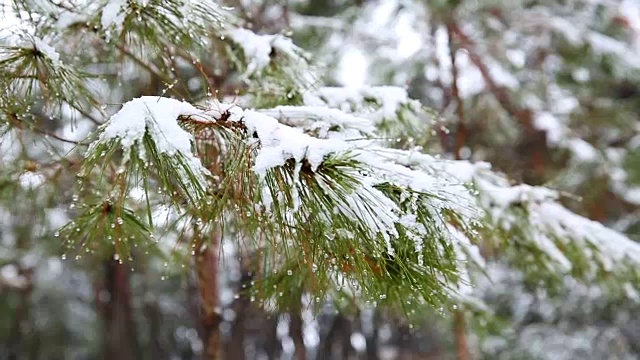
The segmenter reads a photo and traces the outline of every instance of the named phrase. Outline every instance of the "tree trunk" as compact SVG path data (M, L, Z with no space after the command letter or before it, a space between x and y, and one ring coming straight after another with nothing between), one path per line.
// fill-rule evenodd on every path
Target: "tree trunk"
M23 330L24 326L23 325L29 321L29 315L31 304L31 298L32 286L30 285L23 289L17 289L17 296L19 300L15 309L14 314L13 324L6 343L8 352L8 360L15 360L20 359L20 354L28 350L30 341L29 336L24 336L26 335ZM29 277L29 284L31 284L31 272L25 274L21 268L20 271L21 275Z
M132 360L137 359L136 353L137 341L131 305L131 293L127 268L116 261L108 261L105 265L104 285L96 287L96 299L99 311L102 316L104 327L104 359Z
M218 283L218 277L219 259L218 255L220 242L220 233L215 233L212 238L212 242L206 246L201 246L198 250L196 258L196 268L201 299L201 320L204 331L204 355L206 359L212 360L221 359L221 342L219 326L221 320L218 305L219 294Z
M456 360L470 360L466 331L465 318L464 312L460 310L454 311L454 329L456 348Z
M162 318L162 313L158 306L157 302L153 301L145 304L144 310L146 318L149 323L149 342L146 346L150 349L146 358L156 360L167 358L166 353L163 349L161 328Z
M296 302L290 314L291 318L290 325L290 330L289 332L295 346L294 359L299 360L306 360L306 348L304 344L303 335L303 320L301 314L302 309L301 304L301 294L296 294Z
M366 327L363 326L363 333L365 334L366 342L366 354L365 358L368 360L379 360L378 349L379 345L378 344L378 323L379 313L376 309L371 310L370 318ZM362 319L361 315L361 323L363 323Z

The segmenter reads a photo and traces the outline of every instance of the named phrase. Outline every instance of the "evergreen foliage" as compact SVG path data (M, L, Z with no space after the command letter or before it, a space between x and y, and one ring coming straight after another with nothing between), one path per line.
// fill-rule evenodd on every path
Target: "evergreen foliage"
M140 269L163 278L194 265L201 282L208 276L224 279L232 257L249 264L252 281L240 294L270 311L300 311L303 296L315 312L329 303L346 313L378 306L418 321L431 309L494 317L488 303L473 287L491 280L494 261L517 270L527 284L554 293L564 293L568 279L616 293L620 300L633 298L640 283L640 245L621 232L603 226L590 210L602 197L588 197L594 185L626 205L637 205L635 163L638 140L635 125L637 100L595 91L615 84L619 91L639 76L638 50L625 42L605 2L517 2L503 6L494 2L436 1L425 4L388 2L391 14L428 19L415 26L433 40L402 60L378 50L400 42L390 30L388 38L369 32L365 23L379 11L377 2L350 7L330 18L298 3L290 17L296 40L306 43L335 34L335 21L347 41L329 41L316 53L331 55L353 41L374 54L367 60L375 81L389 86L334 87L332 60L299 48L286 33L262 34L242 12L210 1L13 1L3 3L1 10L16 21L0 30L0 255L0 287L19 290L36 286L29 272L54 254L91 274L93 264L110 258L134 272ZM207 249L219 254L213 268L205 267ZM420 77L427 86L394 87ZM203 306L207 314L207 289L201 284ZM527 174L510 171L525 162ZM538 185L516 185L507 176ZM568 192L586 197L580 206ZM474 71L463 73L461 64L473 64ZM515 160L504 154L513 143ZM473 156L461 156L465 148L473 149ZM473 78L483 83L480 89L472 87ZM397 26L388 15L389 30Z

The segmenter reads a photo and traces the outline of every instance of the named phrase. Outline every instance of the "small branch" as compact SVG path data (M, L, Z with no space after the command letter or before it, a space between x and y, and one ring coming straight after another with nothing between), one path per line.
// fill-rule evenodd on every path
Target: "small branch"
M452 38L453 36L453 30L451 25L452 21L447 24L447 29L449 44L449 52L451 60L452 84L452 95L456 102L456 111L458 118L458 124L455 136L456 139L454 151L455 159L460 160L461 158L461 150L466 144L467 136L467 132L465 124L465 118L464 103L459 91L458 80L458 71L456 61L456 50L454 46Z
M289 1L287 0L285 0L283 7L283 17L284 23L287 29L288 29L291 27L290 16L290 8Z
M80 146L89 146L89 144L64 138L57 135L56 134L49 131L33 127L30 130L55 139L63 142L72 144Z
M546 141L546 132L535 128L533 122L532 110L520 107L513 102L509 95L508 91L503 87L498 85L492 76L488 67L476 51L474 42L459 26L452 18L448 25L452 32L458 40L461 46L467 50L472 63L478 68L489 90L498 101L501 106L507 113L518 121L523 130L523 137L520 145L531 161L525 167L530 170L530 175L522 179L526 182L536 182L543 181L546 175L546 166L548 154L548 147Z
M85 110L78 107L73 106L74 109L80 113L80 114L88 119L96 125L98 126L103 125L103 122L102 122L95 118L95 117Z
M243 121L230 121L225 118L230 114L226 113L223 113L220 119L216 119L215 121L206 121L200 120L193 116L178 116L178 122L185 124L188 126L193 126L194 130L194 133L200 132L204 130L213 128L217 127L221 127L226 128L237 131L238 130L246 134L247 132L247 128Z
M129 58L138 65L143 68L152 75L165 82L168 86L167 91L169 90L177 96L180 97L185 97L170 84L174 84L174 80L169 77L162 74L160 72L128 50L120 44L116 44L116 48L123 54Z
M171 79L165 76L160 73L155 69L131 52L124 47L120 44L116 44L116 47L120 52L128 57L137 64L142 67L148 72L153 75L159 78L164 80L166 82L171 82Z
M475 49L475 44L471 38L461 29L455 20L451 19L447 24L447 28L455 38L459 41L459 45L467 51L471 61L478 69L481 73L482 77L490 91L498 101L504 110L512 116L518 119L521 124L528 129L532 126L530 117L526 109L522 109L514 104L506 90L502 87L498 85L491 75L489 68L484 62Z
M89 146L89 144L78 141L70 140L57 135L55 133L33 126L24 126L23 122L16 116L10 114L9 116L10 124L14 126L18 129L23 131L26 129L55 139L66 143L75 144L73 145Z

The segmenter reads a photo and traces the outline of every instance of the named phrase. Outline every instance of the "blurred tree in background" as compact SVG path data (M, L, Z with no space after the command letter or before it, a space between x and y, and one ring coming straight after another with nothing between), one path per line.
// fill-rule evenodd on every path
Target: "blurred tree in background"
M0 3L0 336L0 358L15 359L481 359L634 359L640 357L640 321L633 316L639 311L640 258L638 206L640 202L640 3L629 0L470 1L282 1L134 0L71 1L15 0Z

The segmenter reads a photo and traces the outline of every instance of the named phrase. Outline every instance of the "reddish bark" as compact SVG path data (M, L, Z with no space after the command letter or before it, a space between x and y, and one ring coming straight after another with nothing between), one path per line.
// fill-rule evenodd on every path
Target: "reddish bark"
M219 295L218 278L219 259L218 255L220 239L220 234L215 234L212 239L212 243L205 247L200 247L196 257L196 268L201 299L201 320L204 331L204 341L205 357L210 360L219 359L221 355L221 342L219 326L221 318L219 314L218 303Z
M104 284L98 284L95 288L98 313L101 315L104 326L104 359L132 360L136 359L137 340L131 302L131 294L128 268L120 264L116 261L108 261L105 265L105 269Z
M468 343L466 331L465 317L464 312L458 310L454 312L454 329L456 348L456 360L469 360L470 356L468 347Z

